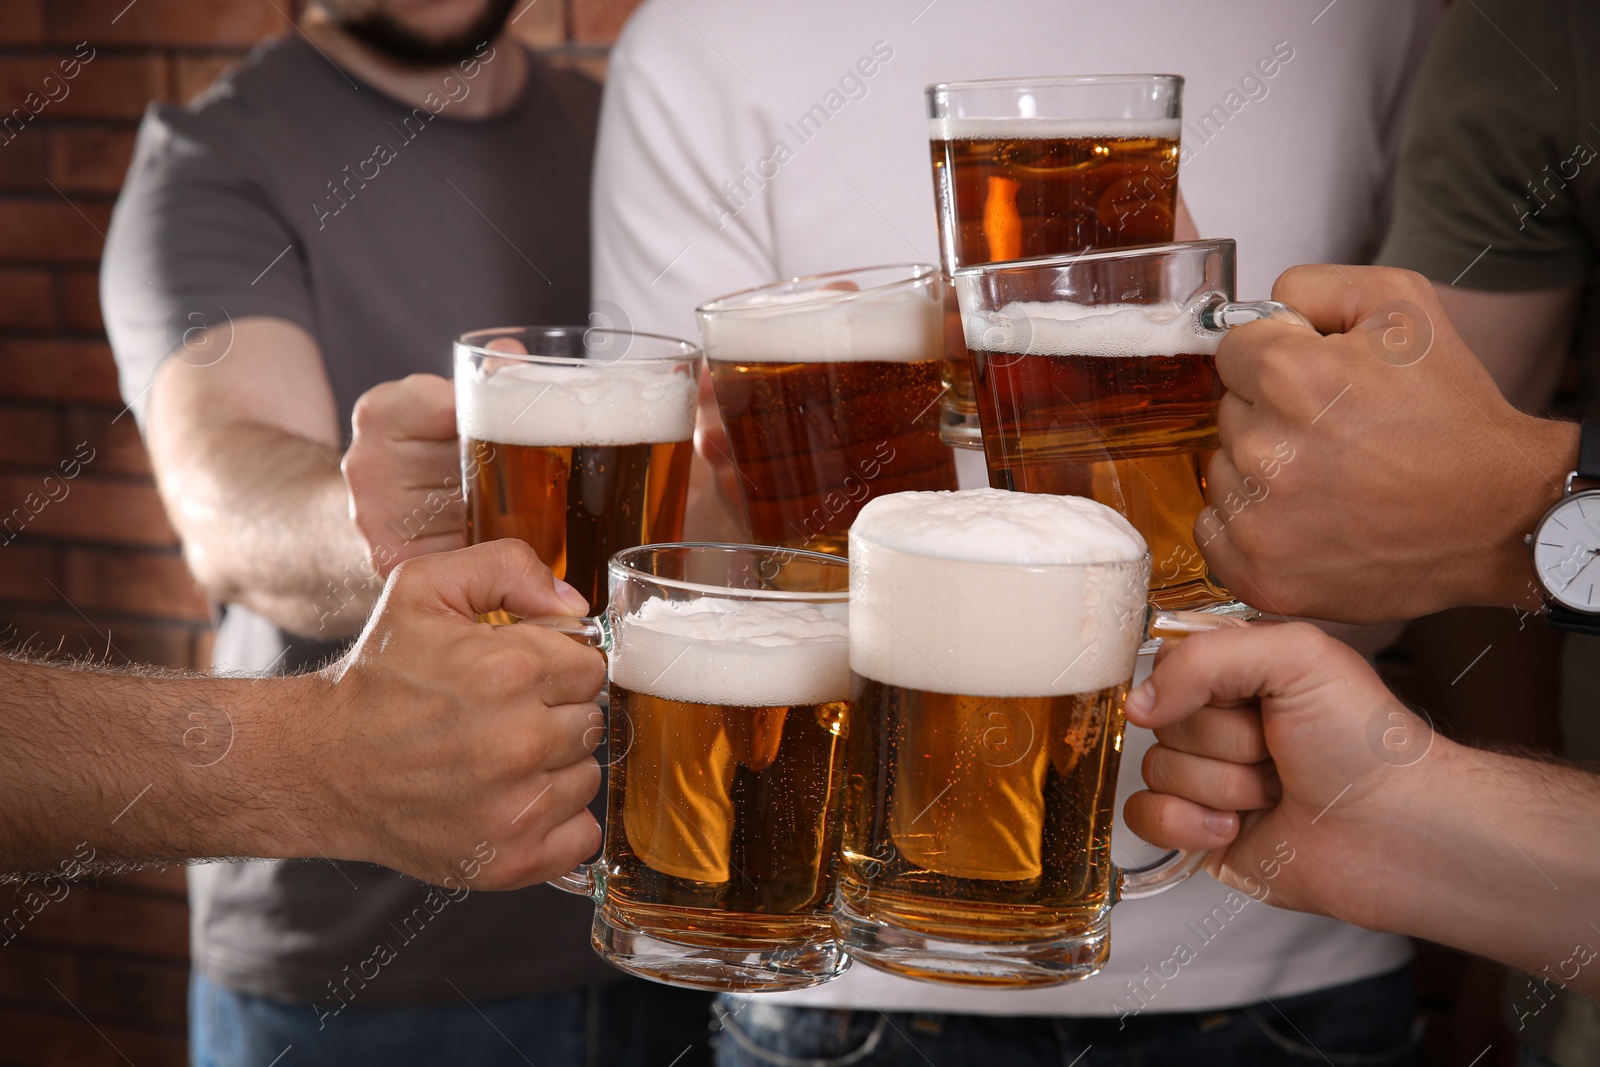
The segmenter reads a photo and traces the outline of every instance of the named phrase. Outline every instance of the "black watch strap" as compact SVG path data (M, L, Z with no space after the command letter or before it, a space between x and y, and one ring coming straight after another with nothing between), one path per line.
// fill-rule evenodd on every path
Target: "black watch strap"
M1588 481L1600 481L1600 419L1586 417L1581 421L1580 438L1580 448L1575 475L1576 479Z
M1547 603L1545 611L1546 622L1552 627L1560 630L1600 636L1600 615L1577 612L1553 603Z

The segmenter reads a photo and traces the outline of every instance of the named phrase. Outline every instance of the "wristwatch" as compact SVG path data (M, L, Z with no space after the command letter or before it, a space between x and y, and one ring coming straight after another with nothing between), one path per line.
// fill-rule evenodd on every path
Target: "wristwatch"
M1600 420L1585 418L1581 425L1578 467L1567 475L1562 498L1546 512L1526 540L1532 551L1535 576L1546 602L1546 619L1550 626L1563 630L1600 635ZM1594 487L1574 489L1575 483L1589 483Z

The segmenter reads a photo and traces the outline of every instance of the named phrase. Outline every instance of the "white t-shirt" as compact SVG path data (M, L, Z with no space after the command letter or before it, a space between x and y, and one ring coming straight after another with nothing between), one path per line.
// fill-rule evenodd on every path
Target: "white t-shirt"
M891 262L939 262L923 88L930 82L1013 76L1141 71L1186 77L1180 188L1202 235L1237 238L1239 296L1262 299L1281 270L1301 262L1366 262L1381 238L1404 89L1438 11L1433 0L1161 2L1150 0L917 0L889 3L831 0L781 5L723 0L649 0L633 16L611 56L596 166L594 209L594 292L599 315L636 329L696 338L693 308L708 297L791 276ZM858 966L827 986L767 998L807 1006L1010 1014L1121 1015L1230 1007L1327 987L1390 971L1410 958L1407 940L1256 903L1200 874L1166 895L1121 904L1113 911L1111 960L1099 976L1073 985L1025 992L966 989L910 981ZM1149 733L1129 730L1117 807L1136 788ZM1112 846L1120 862L1136 863L1153 853L1119 824Z

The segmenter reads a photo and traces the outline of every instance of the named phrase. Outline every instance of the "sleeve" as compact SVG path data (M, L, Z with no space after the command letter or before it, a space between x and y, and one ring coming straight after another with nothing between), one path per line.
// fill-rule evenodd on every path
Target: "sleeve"
M139 131L135 155L112 216L101 267L101 304L125 399L143 426L150 382L165 359L173 355L203 366L226 357L233 322L252 315L284 318L314 333L315 323L307 273L298 238L244 165L230 160L197 130L195 115L157 104L148 111Z
M612 56L602 104L593 193L594 296L596 313L624 327L692 339L699 337L693 309L707 298L775 279L776 267L767 197L728 197L727 184L746 180L741 168L760 158L762 139L749 86L727 75L726 66L669 2L643 5L629 23Z
M1378 262L1417 270L1433 279L1491 291L1555 288L1586 277L1592 253L1579 208L1581 195L1595 191L1595 177L1581 165L1595 153L1581 133L1573 101L1579 86L1563 4L1520 5L1516 0L1481 0L1474 4L1451 4L1423 65L1408 114L1398 170L1393 221ZM1495 26L1518 26L1520 46L1506 39Z

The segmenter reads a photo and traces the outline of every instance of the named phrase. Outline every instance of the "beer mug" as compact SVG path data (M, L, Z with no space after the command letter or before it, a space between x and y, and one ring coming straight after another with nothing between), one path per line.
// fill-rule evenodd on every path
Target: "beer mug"
M751 534L757 542L843 554L848 526L864 502L879 494L915 489L955 489L954 459L936 431L942 353L939 274L929 265L910 264L861 269L795 279L713 299L696 309L701 332Z
M948 983L996 986L1050 985L1082 979L1098 971L1109 955L1110 910L1114 902L1163 892L1196 870L1204 854L1176 852L1150 867L1130 871L1113 865L1110 848L1125 701L1145 638L1243 623L1224 617L1147 610L1148 553L1138 533L1117 512L1089 500L978 489L949 493L911 493L879 498L863 509L850 533L850 667L855 681L847 730L850 773L835 924L848 953L865 964L905 976Z
M1086 496L1119 510L1143 536L1152 556L1151 599L1158 606L1254 615L1212 576L1200 550L1222 527L1206 491L1205 465L1218 446L1216 411L1225 389L1216 373L1214 352L1225 329L1263 316L1307 325L1292 309L1273 301L1235 303L1235 246L1232 240L1208 240L993 264L957 270L955 283L982 421L983 443L992 487L1029 492ZM1276 470L1246 473L1274 477Z
M643 544L681 539L692 453L699 350L692 343L654 335L585 327L519 327L476 331L462 335L453 345L456 406L469 545L510 536L527 542L559 577L575 587L597 611L606 604L605 563L615 552Z
M848 565L839 558L808 552L714 543L643 546L617 554L609 565L610 607L592 619L545 617L527 621L553 627L608 652L609 771L606 830L601 856L551 884L596 900L592 944L600 955L621 970L671 984L743 992L807 987L835 978L849 963L833 937L830 917L842 814L844 719L848 694Z
M942 264L947 279L962 266L1174 240L1183 78L1175 76L1131 74L932 84L926 90ZM947 443L958 447L981 448L979 418L953 297L947 297L947 354L941 430Z

